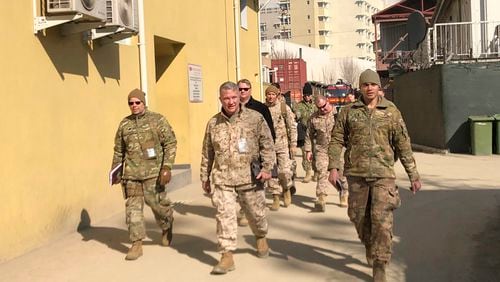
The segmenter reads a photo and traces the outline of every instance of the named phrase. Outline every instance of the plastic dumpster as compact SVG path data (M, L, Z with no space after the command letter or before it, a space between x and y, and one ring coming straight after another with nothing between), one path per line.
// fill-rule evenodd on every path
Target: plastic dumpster
M489 116L469 116L470 129L471 137L471 153L474 155L492 155L492 148L493 130L492 123L495 119Z
M496 154L500 154L500 114L496 114L492 116L495 120L493 124L494 132L494 137L493 141L494 147L494 153Z

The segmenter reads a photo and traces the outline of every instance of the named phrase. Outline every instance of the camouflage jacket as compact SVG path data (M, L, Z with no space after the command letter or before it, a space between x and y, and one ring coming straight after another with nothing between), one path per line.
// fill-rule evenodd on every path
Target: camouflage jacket
M252 161L261 161L261 171L270 172L276 160L273 141L269 127L261 114L254 110L248 109L242 106L239 112L234 114L229 118L223 112L219 112L208 121L203 142L201 166L200 171L200 178L202 182L209 180L211 175L212 183L216 185L237 186L252 184L251 167Z
M272 118L276 136L275 143L277 150L280 149L292 147L297 147L297 127L295 121L295 116L289 106L278 101L272 105L268 103L265 103L268 107L271 113ZM282 104L286 112L286 115L283 112Z
M313 102L307 102L303 101L301 101L295 105L294 110L296 116L296 120L304 126L307 127L309 124L309 119L314 112L316 111L316 108Z
M411 181L419 179L416 165L411 148L410 138L401 114L395 105L381 96L377 105L372 111L360 100L345 106L340 112L334 128L329 146L329 169L340 169L341 164L340 159L342 147L346 146L345 159L344 174L350 176L395 178L394 166L395 154L399 157Z
M123 179L127 180L143 180L158 177L161 166L169 166L171 169L175 159L177 142L174 132L165 117L160 114L146 110L144 114L140 115L129 115L120 122L115 138L115 142L112 168L123 162Z
M311 115L307 129L307 130L304 148L305 151L312 151L313 143L315 149L324 151L326 153L330 142L332 131L334 127L335 121L334 117L336 112L334 107L331 112L325 115L320 114L319 111L317 111Z

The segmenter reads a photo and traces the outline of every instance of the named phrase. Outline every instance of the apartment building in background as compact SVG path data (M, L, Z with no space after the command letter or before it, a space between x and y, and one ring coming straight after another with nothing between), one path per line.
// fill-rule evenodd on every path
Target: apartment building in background
M373 44L375 37L374 27L371 21L371 16L384 8L386 3L382 0L273 0L269 2L261 0L261 5L267 4L261 11L261 30L262 34L261 39L280 39L310 47L328 51L331 58L354 58L374 63L375 59Z

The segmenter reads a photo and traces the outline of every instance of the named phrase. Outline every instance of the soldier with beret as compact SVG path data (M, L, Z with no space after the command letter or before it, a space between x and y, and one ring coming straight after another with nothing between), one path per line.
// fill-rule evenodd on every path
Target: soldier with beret
M122 165L122 177L112 179L114 185L121 182L126 200L126 220L129 231L129 238L133 243L125 259L134 260L142 255L142 240L146 237L143 209L145 202L152 210L157 223L162 230L162 245L166 246L170 245L172 238L173 212L170 200L166 197L165 186L171 180L171 170L175 159L177 142L174 132L165 117L158 113L149 111L145 104L145 93L138 89L134 89L128 96L128 103L131 113L121 121L116 133L112 165L112 169Z
M344 169L344 173L347 177L349 189L348 208L348 216L354 224L361 242L365 244L367 263L372 266L374 281L386 281L385 269L391 257L392 251L393 223L393 211L400 206L401 202L395 180L394 163L397 155L408 174L413 194L421 189L420 177L416 165L411 148L410 138L404 121L400 112L393 103L378 94L381 86L380 79L377 73L371 70L366 70L361 73L359 81L362 94L358 101L347 105L341 110L334 128L329 146L329 181L333 184L339 180L339 171L341 167L341 157L342 147L346 146Z
M276 160L273 141L270 130L263 116L258 112L241 106L238 85L229 81L222 84L219 89L219 98L223 108L208 121L203 142L200 175L203 190L211 196L212 202L216 209L217 234L218 248L222 256L219 262L212 270L212 274L224 274L235 269L233 253L236 249L237 239L237 221L236 216L238 205L242 208L249 223L251 229L256 239L257 257L268 257L269 249L266 239L268 224L265 211L265 196L263 186L263 182L271 178L271 171Z

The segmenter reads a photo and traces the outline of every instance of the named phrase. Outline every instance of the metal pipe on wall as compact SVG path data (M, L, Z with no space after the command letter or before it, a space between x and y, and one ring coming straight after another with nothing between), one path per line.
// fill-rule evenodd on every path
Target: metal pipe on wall
M145 98L146 100L144 104L149 105L148 81L147 68L147 61L146 38L145 28L144 11L144 5L143 0L138 0L138 4L139 30L138 34L139 40L138 44L139 52L140 77L141 89L146 94Z
M236 64L235 68L236 70L236 80L237 82L240 78L240 41L239 24L240 26L239 17L239 0L233 0L233 6L234 22L235 42L235 46Z

